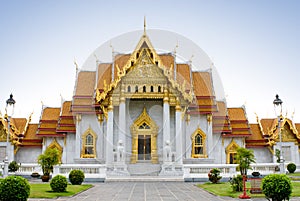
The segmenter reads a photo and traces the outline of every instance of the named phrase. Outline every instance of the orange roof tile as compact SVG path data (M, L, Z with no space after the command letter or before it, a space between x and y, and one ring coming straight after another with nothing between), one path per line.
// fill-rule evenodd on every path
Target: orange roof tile
M117 65L121 71L122 70L128 61L131 55L129 54L119 54L115 56L115 60L114 63L115 61L114 74L114 75L115 80L118 76L118 72Z
M38 124L29 124L27 129L25 133L24 139L41 139L40 137L36 136L36 133L38 128Z
M78 73L77 83L76 87L75 96L93 96L94 92L95 84L95 71L82 71Z
M271 118L273 119L261 119L260 122L261 125L264 133L266 135L270 133L271 132L268 132L272 130L275 125L276 127L277 119L275 118Z
M194 94L197 96L214 96L212 84L211 74L208 72L192 72L194 88Z
M168 69L173 65L173 69L174 67L174 57L170 54L161 54L159 55L158 55L164 66Z
M103 64L99 64L98 69L98 73L97 88L100 89L104 89L104 79L105 81L108 86L111 82L112 68L112 64L110 63L101 63Z
M65 101L62 106L61 116L72 116L71 110L71 106L72 102L70 101Z
M25 129L25 127L26 125L28 120L25 118L12 118L11 120L11 124L13 124L20 133L23 133Z
M252 135L247 137L246 139L249 140L264 140L263 136L260 129L259 124L249 124L250 126L251 132L252 130Z
M186 90L190 90L191 88L190 70L190 66L187 64L176 64L176 79L179 84L183 84L184 80L186 83Z
M42 120L58 120L60 113L61 108L54 108L46 107L48 108L44 108L42 115L41 121Z
M230 121L236 121L234 120L240 121L240 120L244 121L248 121L247 120L245 113L245 110L242 108L228 108L228 115L230 119Z

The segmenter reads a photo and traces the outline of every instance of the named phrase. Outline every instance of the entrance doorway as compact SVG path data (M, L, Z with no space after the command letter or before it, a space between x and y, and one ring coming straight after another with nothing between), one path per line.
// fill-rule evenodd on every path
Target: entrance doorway
M151 135L138 135L138 160L151 160Z

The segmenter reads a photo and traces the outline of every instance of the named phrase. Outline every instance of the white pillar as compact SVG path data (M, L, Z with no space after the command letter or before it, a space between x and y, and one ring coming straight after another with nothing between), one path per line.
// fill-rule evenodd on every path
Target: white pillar
M118 144L119 147L119 143L123 142L122 143L124 149L122 156L124 156L120 158L121 161L125 161L126 156L125 152L126 154L126 117L125 108L126 110L125 103L125 98L123 97L120 98L119 111L119 131L118 135L119 139Z
M182 127L181 112L181 108L178 104L176 107L176 112L175 116L176 122L176 163L181 165L182 163L183 154L182 153Z
M213 154L214 152L213 147L214 147L213 143L212 128L212 114L208 114L206 118L207 118L207 131L206 135L207 135L206 141L207 139L206 145L207 145L206 147L207 153L206 153L208 158L214 158Z
M166 146L168 141L170 144L170 110L168 94L166 89L165 88L165 93L163 107L163 157L164 162L166 161L166 157L165 156L167 155L166 150ZM168 146L172 147L171 145Z
M82 148L80 145L81 137L81 128L80 126L81 116L82 115L78 114L76 116L76 132L75 147L75 157L76 157L80 158L80 154L81 156L80 152ZM44 144L43 147L45 147ZM44 140L43 141L44 143ZM43 151L44 153L44 150Z
M106 164L112 164L113 160L113 107L111 102L108 109L107 132L106 133Z

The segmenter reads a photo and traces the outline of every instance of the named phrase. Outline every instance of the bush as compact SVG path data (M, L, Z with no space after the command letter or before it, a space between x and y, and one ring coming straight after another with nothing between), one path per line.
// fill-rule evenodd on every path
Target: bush
M218 168L214 168L208 173L209 181L211 181L213 183L218 183L219 181L222 177L221 175L220 177L220 170Z
M57 176L53 177L50 183L51 189L55 192L65 192L67 187L68 181L67 183L67 178L65 176L59 175L55 175Z
M74 185L81 185L81 184L84 180L85 176L83 171L81 170L72 170L69 174L69 179L73 186Z
M18 170L20 166L16 161L13 161L9 163L8 170L10 172L14 172L18 171Z
M288 169L289 173L294 173L296 169L296 165L293 163L289 163L287 166L287 171Z
M271 174L263 178L262 183L262 189L267 199L272 199L272 201L281 201L287 199L288 201L290 197L292 192L292 187L290 178L283 174Z
M233 178L230 178L229 182L231 185L233 192L239 192L243 191L243 179L242 175L238 175L235 177L234 175Z
M15 201L26 201L30 194L30 186L28 181L24 178L19 176L16 176L12 175L14 176L9 176L2 180L0 180L0 201L14 200Z

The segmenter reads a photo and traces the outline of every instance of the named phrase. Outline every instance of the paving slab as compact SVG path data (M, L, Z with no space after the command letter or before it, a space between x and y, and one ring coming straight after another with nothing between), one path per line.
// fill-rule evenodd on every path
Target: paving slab
M28 201L52 201L56 200L63 201L130 201L175 201L173 200L182 201L226 201L241 200L243 199L216 196L196 186L196 183L174 182L110 182L106 183L93 183L94 187L72 197L62 197L54 199L28 199ZM262 198L255 198L251 199L246 199L246 201L265 201L268 199ZM291 201L300 201L300 198L292 198Z

